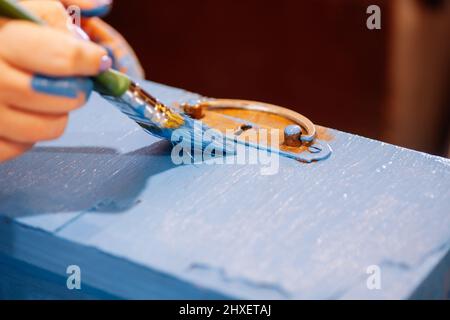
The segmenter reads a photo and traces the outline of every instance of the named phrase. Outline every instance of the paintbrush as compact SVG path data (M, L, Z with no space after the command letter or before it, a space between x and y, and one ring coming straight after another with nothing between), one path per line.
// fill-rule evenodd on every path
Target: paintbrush
M192 148L201 148L202 150L208 146L214 148L214 150L220 154L234 154L234 145L227 140L221 141L214 140L206 141L203 138L203 133L210 128L200 123L195 126L195 121L184 113L178 112L163 104L133 81L127 75L111 69L93 78L94 84L94 90L117 107L130 118L136 122L147 132L158 137L170 140L174 131L177 130L178 142L190 142ZM0 0L0 15L7 18L24 20L43 25L46 23L29 12L19 4L10 0Z

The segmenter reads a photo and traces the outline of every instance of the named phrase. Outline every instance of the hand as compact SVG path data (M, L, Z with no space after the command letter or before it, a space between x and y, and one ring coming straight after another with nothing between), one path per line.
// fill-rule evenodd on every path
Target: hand
M82 106L88 98L93 86L91 80L86 76L93 76L111 67L111 61L105 49L91 42L77 39L67 23L68 16L64 8L59 2L43 0L41 1L24 1L20 3L39 17L47 22L47 26L41 26L24 21L0 19L0 162L14 158L31 148L35 142L58 138L65 129L69 112Z
M91 39L93 41L105 47L113 61L113 68L126 74L134 78L144 78L144 71L135 53L129 44L116 30L99 18L107 14L111 10L113 0L60 0L67 7L73 5L78 6L81 10L82 21L81 22L82 27Z

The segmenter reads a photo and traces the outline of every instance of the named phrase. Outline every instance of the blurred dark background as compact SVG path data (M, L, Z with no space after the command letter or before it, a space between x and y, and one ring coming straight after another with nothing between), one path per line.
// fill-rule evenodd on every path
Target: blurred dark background
M447 8L442 8L442 1L426 0L320 0L310 1L288 0L232 0L224 1L200 0L180 1L168 0L126 1L115 1L113 12L105 19L123 34L135 50L145 69L147 79L196 92L212 97L258 100L291 108L309 117L318 124L434 153L444 154L446 145L448 97L433 101L441 122L440 132L419 143L408 133L395 133L405 117L402 113L414 112L414 108L429 108L429 101L422 101L421 106L413 106L408 111L396 110L403 104L409 104L407 91L421 92L419 83L406 83L401 79L410 78L408 71L411 67L434 58L425 52L405 66L397 70L396 63L401 51L400 61L407 60L410 50L418 51L414 45L419 39L403 41L404 25L414 24L414 14L433 10L434 19L450 20ZM380 6L382 14L382 30L370 30L366 27L367 7L373 4ZM415 13L402 17L404 10L397 4L404 1ZM450 33L444 30L436 42L441 44L449 41ZM433 29L424 33L423 38L428 39L428 33L436 34ZM437 69L448 68L448 63L442 62ZM440 29L447 28L444 22ZM413 76L421 77L420 72Z

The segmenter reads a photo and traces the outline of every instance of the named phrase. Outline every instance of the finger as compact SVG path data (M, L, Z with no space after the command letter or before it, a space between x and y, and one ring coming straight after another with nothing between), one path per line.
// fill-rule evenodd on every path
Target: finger
M47 25L56 28L66 31L70 31L69 27L68 29L70 19L63 5L59 1L49 0L43 0L37 1L35 0L31 1L21 1L20 5L47 23Z
M134 78L145 78L145 73L134 51L125 39L116 30L99 18L91 18L83 22L83 27L95 42L106 48L113 62L113 68L124 73L129 75Z
M113 0L60 0L64 5L69 6L73 5L78 6L81 10L81 15L84 17L100 17L104 16L109 13L112 5Z
M8 106L2 106L0 109L0 138L6 139L18 143L34 143L39 141L52 140L59 137L63 134L67 124L68 114L60 115L41 114L24 111Z
M5 24L0 30L0 43L4 43L9 44L0 46L0 56L4 59L11 65L28 71L32 73L38 73L53 76L78 76L96 75L101 72L107 70L111 65L111 59L108 57L105 49L91 42L79 40L59 30L44 26L39 26L28 22L20 21L12 21Z
M33 144L26 144L18 143L6 140L7 139L1 139L0 137L0 162L10 160L17 157L32 148Z
M38 0L28 1L30 0L21 2L24 7L47 23L47 25L61 30L72 34L80 39L89 40L89 37L84 32L81 28L74 24L73 18L60 2L57 0L44 0L36 1Z
M0 89L0 100L7 105L13 105L21 109L40 113L63 114L78 108L85 104L91 93L93 86L92 80L88 78L58 78L54 79L47 77L36 75L32 75L10 66L0 60Z

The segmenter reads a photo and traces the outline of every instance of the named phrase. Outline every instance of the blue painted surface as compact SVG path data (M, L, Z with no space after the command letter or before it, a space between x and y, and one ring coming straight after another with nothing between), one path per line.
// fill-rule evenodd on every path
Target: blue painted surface
M75 299L79 300L94 299L117 299L117 298L90 286L82 287L82 290L68 290L66 284L66 275L53 273L47 270L41 269L29 264L16 260L4 255L0 255L0 298L15 299L66 299L70 300Z
M302 128L298 125L291 125L286 127L284 132L286 136L295 135L301 135L302 131Z
M55 275L64 280L67 264L79 264L85 276L81 279L88 287L119 298L294 298L335 298L398 299L448 296L450 232L450 161L444 159L333 130L333 156L322 162L306 164L280 157L278 175L261 176L261 165L218 165L202 164L174 166L170 158L170 145L148 134L94 94L88 106L75 112L65 135L57 141L40 145L23 157L0 166L0 254ZM199 96L184 91L149 83L145 86L164 102L185 101ZM371 264L381 268L382 290L367 290L367 270ZM33 280L29 277L22 284L25 289Z
M31 83L32 89L38 92L47 94L52 95L70 98L77 98L80 93L83 93L87 100L88 99L93 89L93 82L89 78L65 77L61 78L44 76L45 75L34 75Z
M35 230L13 222L8 222L0 218L0 232L2 239L0 246L0 275L0 298L24 298L97 299L115 299L119 298L152 299L180 299L186 296L196 299L227 299L224 295L200 286L196 286L154 269L138 265L100 251L95 248L80 246L73 242L54 237L49 237L47 233ZM66 285L67 277L66 271L68 265L78 265L81 270L81 290L68 290ZM122 275L127 275L125 280Z

